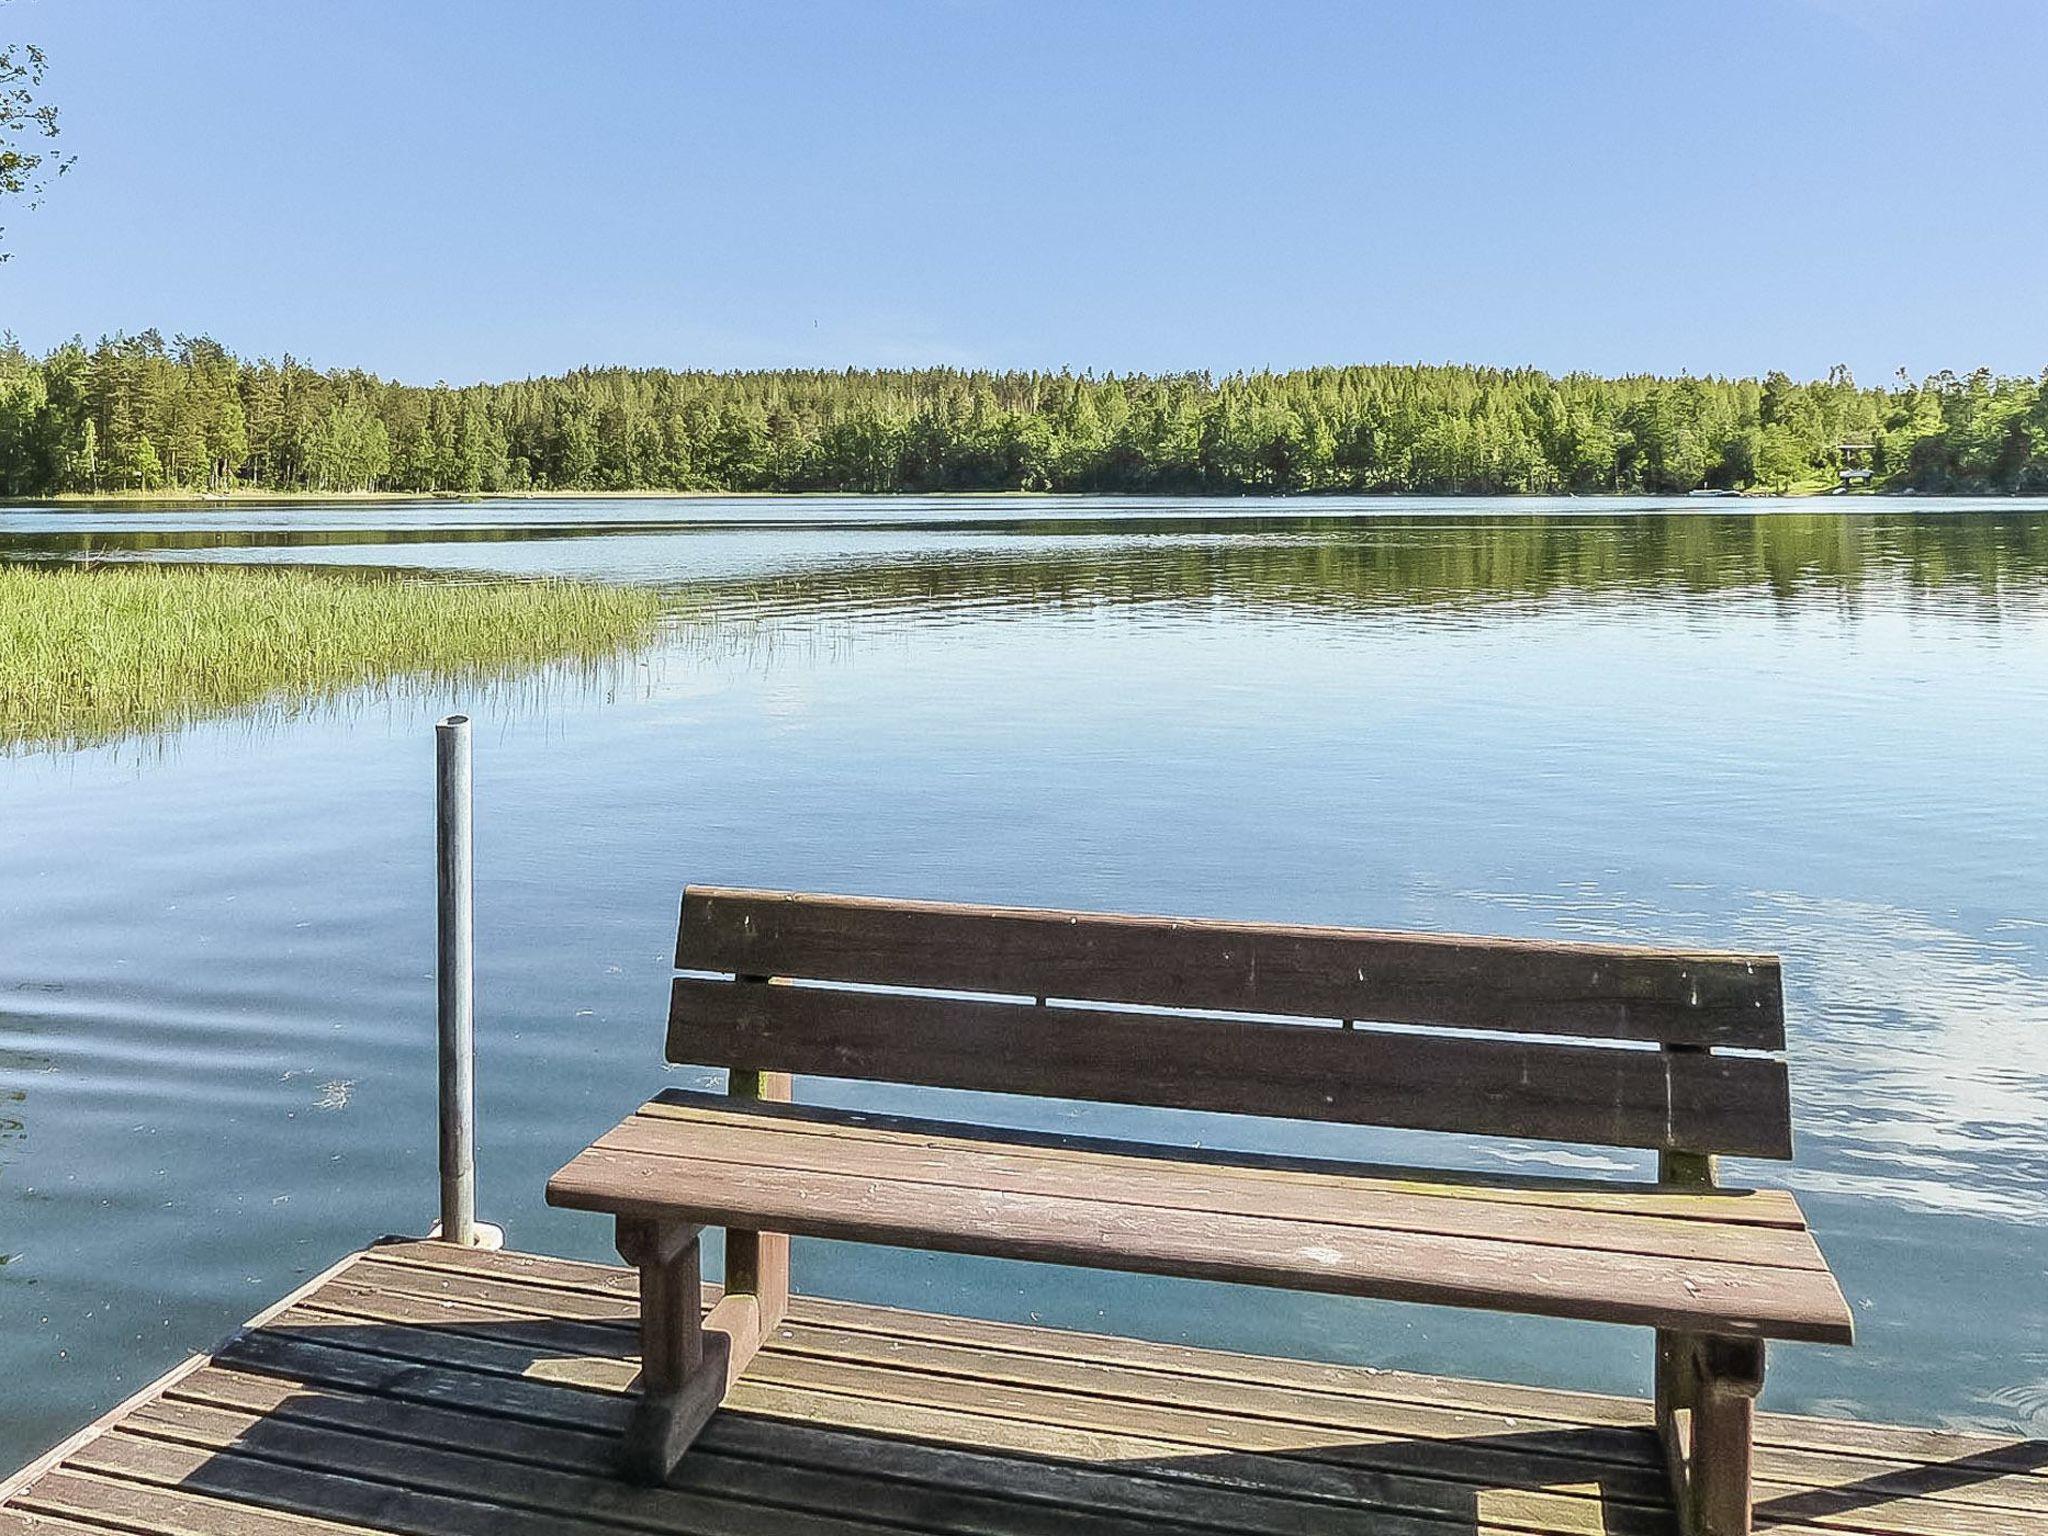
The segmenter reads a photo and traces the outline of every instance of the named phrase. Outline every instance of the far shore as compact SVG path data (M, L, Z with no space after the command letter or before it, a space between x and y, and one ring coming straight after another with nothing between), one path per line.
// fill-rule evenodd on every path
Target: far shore
M1854 497L1875 499L1916 498L1937 494L1917 491L1846 491L1823 485L1805 485L1774 492L1756 489L1700 495L1684 492L1408 492L1343 490L1279 492L1052 492L1009 489L873 492L845 491L609 490L539 489L468 492L249 490L219 492L115 491L0 498L0 507L88 508L107 505L185 507L240 504L459 503L570 500L799 500L844 499L877 500L906 498L1050 500L1094 496L1123 501L1189 500L1227 502L1270 498L1308 503L1336 498L1427 500L1455 504L1475 501L1571 499L1589 501L1664 499L1727 500ZM2015 493L1959 491L1940 495L2010 495Z

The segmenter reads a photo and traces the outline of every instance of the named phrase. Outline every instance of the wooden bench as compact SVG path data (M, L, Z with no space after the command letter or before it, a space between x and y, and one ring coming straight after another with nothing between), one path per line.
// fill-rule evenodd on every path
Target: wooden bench
M790 1234L1647 1326L1655 1330L1655 1413L1688 1529L1723 1536L1750 1530L1751 1421L1768 1339L1849 1343L1852 1317L1790 1194L1717 1187L1715 1156L1790 1157L1789 1113L1779 964L1761 956L980 907L692 887L683 902L667 1053L670 1061L730 1068L728 1093L665 1091L557 1172L549 1203L614 1215L621 1254L640 1271L642 1396L626 1445L632 1475L663 1481L787 1304ZM1656 1150L1656 1184L1497 1176L1210 1152L797 1106L788 1101L794 1074ZM727 1229L726 1295L703 1317L697 1234L707 1224Z

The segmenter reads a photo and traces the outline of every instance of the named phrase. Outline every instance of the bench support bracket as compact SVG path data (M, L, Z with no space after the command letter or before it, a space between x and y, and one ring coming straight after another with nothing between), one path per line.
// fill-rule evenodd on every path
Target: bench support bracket
M1689 1536L1751 1536L1754 1409L1764 1375L1764 1346L1760 1340L1691 1335L1659 1330L1657 1337L1655 1418L1684 1532Z
M703 1305L698 1226L684 1223L621 1217L617 1224L617 1247L622 1257L639 1271L641 1392L624 1439L624 1469L633 1482L663 1485L759 1346L763 1331L759 1304L752 1295L728 1295L706 1314Z
M744 1294L757 1298L762 1332L770 1332L786 1313L790 1291L790 1238L785 1234L728 1228L726 1239L726 1295ZM792 1096L791 1074L779 1072L733 1070L728 1091L732 1098L787 1103Z

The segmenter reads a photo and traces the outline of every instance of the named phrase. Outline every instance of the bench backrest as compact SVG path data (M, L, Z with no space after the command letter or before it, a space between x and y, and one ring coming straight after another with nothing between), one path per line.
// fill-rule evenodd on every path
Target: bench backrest
M692 886L684 893L676 961L674 981L667 1056L678 1063L1032 1095L1659 1150L1680 1157L1719 1153L1778 1158L1791 1156L1788 1083L1780 1053L1785 1044L1779 962L1771 956L990 907Z

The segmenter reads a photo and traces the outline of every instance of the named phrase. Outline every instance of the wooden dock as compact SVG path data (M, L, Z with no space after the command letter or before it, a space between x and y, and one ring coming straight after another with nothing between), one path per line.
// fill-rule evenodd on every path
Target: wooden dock
M635 1277L623 1268L409 1242L357 1254L257 1318L213 1356L195 1357L0 1487L0 1536L106 1536L107 1531L217 1536L525 1536L529 1533L689 1532L720 1536L874 1536L902 1532L1021 1536L1124 1536L1163 1532L1441 1536L1655 1535L1674 1529L1659 1452L1644 1401L1220 1353L800 1297L666 1489L634 1488L611 1473L635 1375ZM1781 1531L1909 1536L2048 1536L2048 1443L1766 1414L1757 1426L1758 1527Z

